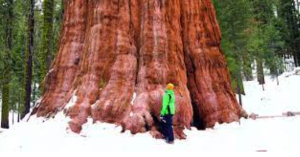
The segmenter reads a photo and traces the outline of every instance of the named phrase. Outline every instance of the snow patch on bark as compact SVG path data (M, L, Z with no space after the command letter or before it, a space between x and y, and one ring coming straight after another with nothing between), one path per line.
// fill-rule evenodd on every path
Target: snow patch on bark
M134 102L136 98L136 92L134 92L132 97L131 104L133 107L134 103Z
M68 109L74 106L75 106L77 100L77 96L75 95L76 91L75 90L69 102L66 104L65 109Z
M51 69L50 69L46 75L46 78L45 76L42 82L46 82L45 81L47 77L47 75L48 77L50 73L53 72L53 68Z
M40 104L40 103L42 99L42 97L40 98L36 101L36 104Z
M94 110L96 107L95 103L96 105L99 101L98 99L96 102L91 105L91 109Z
M47 75L53 71L55 69L51 68L53 69L50 69L48 73L47 74Z
M35 107L39 107L41 103L41 100L44 98L42 97L40 97L37 101L36 100Z

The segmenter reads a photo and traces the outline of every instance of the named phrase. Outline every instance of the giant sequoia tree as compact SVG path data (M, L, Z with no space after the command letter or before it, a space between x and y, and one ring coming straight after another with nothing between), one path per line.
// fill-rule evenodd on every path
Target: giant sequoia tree
M225 58L220 49L221 35L211 0L87 0L66 0L63 25L58 53L44 81L44 93L40 103L32 113L38 116L50 117L63 110L72 119L69 123L70 129L76 132L80 132L82 126L90 115L96 121L114 123L133 133L149 131L155 138L160 136L157 127L162 95L165 85L170 82L175 83L176 105L177 112L174 118L174 130L177 138L184 138L183 129L188 128L192 125L201 128L213 127L216 122L222 123L236 121L241 117L241 109L237 102L231 87L229 75Z

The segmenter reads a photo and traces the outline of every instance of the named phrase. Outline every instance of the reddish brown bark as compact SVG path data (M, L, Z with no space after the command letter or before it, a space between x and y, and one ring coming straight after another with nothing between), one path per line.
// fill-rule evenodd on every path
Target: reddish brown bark
M237 121L241 115L241 109L236 100L235 95L231 89L229 74L225 58L220 49L221 33L216 18L215 12L212 4L210 0L195 0L191 1L181 1L182 11L182 22L185 57L188 79L189 77L188 86L191 94L195 115L195 125L200 128L213 127L216 122L222 123L224 122Z
M43 84L45 92L40 103L33 113L37 112L37 116L49 116L57 112L62 110L64 105L69 99L67 95L72 87L79 65L80 61L82 57L85 38L86 31L87 27L87 2L78 0L76 1L65 1L66 5L64 17L63 27L61 32L60 45L57 56L52 66L45 79Z
M198 127L212 127L217 122L228 122L237 121L241 115L241 109L238 105L234 94L231 89L230 80L224 57L220 49L220 43L221 37L211 0L192 0L188 1L178 0L85 0L68 0L65 5L65 13L59 51L51 70L45 80L45 93L39 105L35 110L38 116L48 116L63 110L72 119L69 123L71 129L75 132L80 132L82 126L90 115L96 121L114 123L133 133L150 131L154 137L161 137L158 131L158 119L160 112L162 95L166 84L170 82L175 83L176 107L176 114L174 118L174 130L177 138L185 138L183 128L190 128L192 123ZM71 101L75 105L70 105Z

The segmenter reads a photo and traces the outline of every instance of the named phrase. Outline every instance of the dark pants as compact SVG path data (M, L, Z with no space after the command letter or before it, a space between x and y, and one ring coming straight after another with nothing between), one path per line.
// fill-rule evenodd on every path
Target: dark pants
M173 126L173 115L165 115L164 117L163 115L163 120L165 120L161 122L161 126L162 124L161 128L162 134L163 134L165 139L169 142L170 142L174 141Z

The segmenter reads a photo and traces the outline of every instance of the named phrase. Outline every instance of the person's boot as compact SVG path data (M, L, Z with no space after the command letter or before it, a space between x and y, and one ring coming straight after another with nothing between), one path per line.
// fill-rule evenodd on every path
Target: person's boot
M174 141L167 141L168 144L174 144Z
M166 143L170 144L174 144L174 140L172 141L168 139L165 139Z

